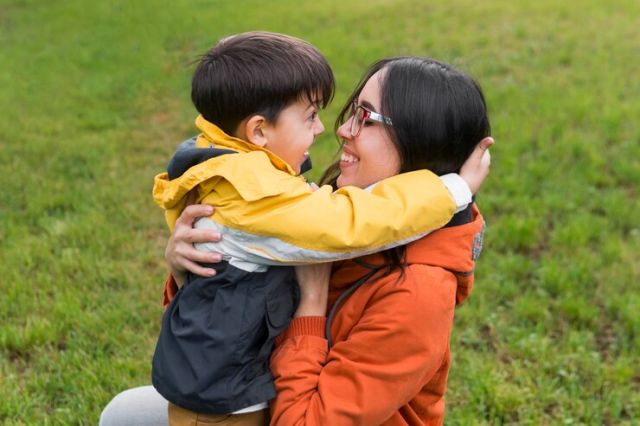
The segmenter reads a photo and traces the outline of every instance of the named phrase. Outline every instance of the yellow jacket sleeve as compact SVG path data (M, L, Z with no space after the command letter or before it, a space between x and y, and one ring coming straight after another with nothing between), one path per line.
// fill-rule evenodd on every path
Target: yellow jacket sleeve
M244 155L231 155L213 159L190 169L190 173L169 182L162 174L156 178L154 194L158 203L167 210L167 216L170 227L182 210L181 199L190 189L198 188L198 202L214 205L216 209L213 216L198 223L199 227L211 227L223 232L223 244L204 245L203 249L226 253L233 257L248 256L243 260L259 262L263 258L270 263L304 263L323 262L355 257L407 243L443 226L450 220L457 206L450 192L439 177L428 171L423 170L397 175L384 180L366 190L354 187L343 187L334 192L330 186L324 186L313 193L302 178L293 176L268 166L257 152Z

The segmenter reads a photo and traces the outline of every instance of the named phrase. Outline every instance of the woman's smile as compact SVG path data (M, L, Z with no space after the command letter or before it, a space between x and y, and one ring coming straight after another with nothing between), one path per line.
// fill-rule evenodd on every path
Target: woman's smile
M353 165L359 162L360 160L353 152L346 147L343 147L343 151L340 158L340 168L342 169Z
M343 144L339 165L340 173L336 182L338 187L353 186L365 188L383 179L399 173L400 161L398 152L389 134L381 124L375 123L364 124L358 134L354 136L351 130L353 116L338 128L337 133ZM358 103L368 105L370 109L377 112L381 110L380 87L383 71L377 71L365 84L358 97Z

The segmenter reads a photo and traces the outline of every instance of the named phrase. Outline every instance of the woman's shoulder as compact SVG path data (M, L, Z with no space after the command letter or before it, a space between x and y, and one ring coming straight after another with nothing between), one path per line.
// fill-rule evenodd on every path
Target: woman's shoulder
M456 284L455 276L450 272L440 267L421 264L411 264L406 266L402 272L394 271L390 274L374 280L371 285L372 287L370 303L381 301L388 304L401 305L422 309L435 303L442 307L455 306Z
M388 337L387 333L412 340L422 350L426 350L433 345L433 341L445 342L452 325L456 301L456 291L455 280L445 279L443 271L439 268L416 264L407 266L402 276L397 272L375 279L354 293L349 301L341 309L344 318L358 318L354 325L375 335L377 331ZM430 330L427 334L424 330Z

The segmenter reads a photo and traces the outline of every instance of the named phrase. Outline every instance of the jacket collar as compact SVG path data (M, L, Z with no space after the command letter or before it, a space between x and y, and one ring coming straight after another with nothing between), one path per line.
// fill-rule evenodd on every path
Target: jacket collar
M455 274L458 285L456 299L460 304L468 295L472 286L475 261L481 252L485 224L484 220L474 203L472 211L472 221L466 224L439 229L424 237L407 245L406 250L406 264L421 264L445 269ZM334 264L330 287L330 305L340 293L351 286L356 280L369 272L372 267L384 265L385 261L381 254L377 253L354 260L338 262ZM388 278L395 281L398 277L398 271L394 271ZM366 262L370 267L363 266Z
M295 176L298 174L285 161L271 151L241 139L228 135L224 131L214 124L208 121L200 114L196 119L195 124L202 133L198 137L196 141L196 147L201 148L207 148L213 146L216 148L226 148L241 152L261 151L265 153L273 165L280 170Z

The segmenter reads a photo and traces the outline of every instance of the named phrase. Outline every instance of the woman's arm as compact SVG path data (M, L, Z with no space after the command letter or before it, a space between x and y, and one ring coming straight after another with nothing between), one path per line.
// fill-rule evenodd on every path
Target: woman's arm
M328 292L332 263L326 263L320 264L296 266L296 278L298 282L300 291L300 301L297 309L293 318L304 317L322 317L326 314L327 308Z
M206 229L193 229L193 223L200 217L206 217L213 213L214 207L206 205L189 205L183 212L177 221L174 230L169 239L165 251L165 258L169 267L169 274L165 281L163 291L163 306L167 306L183 284L187 271L206 277L212 277L217 273L214 269L202 266L198 263L209 264L219 262L222 256L218 253L200 251L194 247L194 243L215 242L221 240L221 235Z
M346 340L338 341L329 351L323 333L324 317L300 317L294 319L273 354L271 365L278 395L272 405L272 423L280 426L293 425L368 425L381 424L417 395L421 388L432 379L445 362L455 306L455 279L442 273L434 275L433 270L423 266L411 266L406 270L407 280L402 285L392 284L396 277L389 277L390 283L382 287L368 302L365 311L350 331Z
M181 287L184 280L186 271L202 276L215 276L215 269L202 267L200 263L215 263L220 262L222 256L218 253L199 251L193 245L197 243L216 242L221 241L221 235L217 232L205 229L194 229L193 224L198 218L210 216L214 211L214 207L207 205L191 205L186 207L176 222L174 230L169 239L165 251L165 258L168 264L170 272L178 286Z

